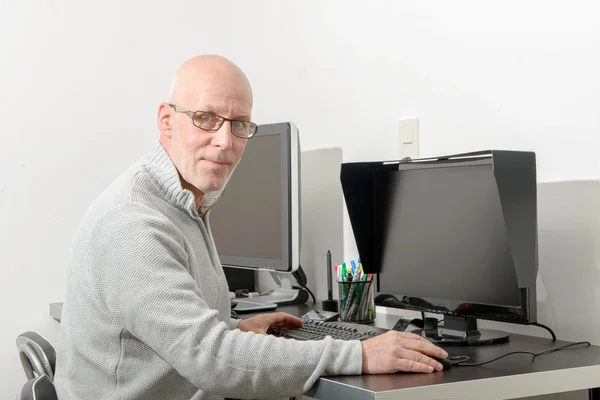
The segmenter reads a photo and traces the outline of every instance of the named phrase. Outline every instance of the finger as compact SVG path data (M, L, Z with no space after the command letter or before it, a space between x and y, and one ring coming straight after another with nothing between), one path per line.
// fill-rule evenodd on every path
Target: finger
M295 328L301 326L302 326L302 321L300 321L300 325L298 325L294 322L290 323L290 321L283 321L279 322L275 322L274 324L271 324L271 327L276 328L282 329L289 328Z
M290 326L302 326L302 321L298 318L289 314L281 312L277 312L279 313L272 314L274 318L272 323L275 324L286 324Z
M406 359L399 359L396 365L399 371L410 372L415 372L428 373L433 372L434 368L432 366L417 362L417 361Z
M441 363L417 351L412 350L408 349L403 349L400 353L401 358L414 361L418 363L427 365L433 368L438 371L442 371L443 367Z
M422 336L407 332L397 332L399 336L400 336L405 339L409 339L418 340L429 343L431 343L430 341Z
M408 349L431 356L438 357L443 359L448 357L448 353L443 349L435 345L428 341L423 342L418 340L407 340L402 342L402 346L407 349Z

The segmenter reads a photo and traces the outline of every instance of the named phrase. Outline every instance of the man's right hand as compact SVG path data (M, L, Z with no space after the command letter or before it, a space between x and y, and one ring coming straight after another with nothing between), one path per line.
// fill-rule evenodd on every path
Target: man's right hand
M432 356L444 359L448 356L447 352L440 348L434 345L423 337L410 333L393 331L389 331L384 334L362 341L362 354L363 358L362 369L363 374L383 374L392 373L400 371L409 372L432 372L435 370L440 371L444 368L440 363L427 356Z

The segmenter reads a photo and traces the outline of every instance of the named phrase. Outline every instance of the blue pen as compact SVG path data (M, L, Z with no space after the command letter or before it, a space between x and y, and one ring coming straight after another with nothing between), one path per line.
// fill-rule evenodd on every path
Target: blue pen
M358 277L358 273L357 266L354 260L351 260L351 264L353 276L356 279Z

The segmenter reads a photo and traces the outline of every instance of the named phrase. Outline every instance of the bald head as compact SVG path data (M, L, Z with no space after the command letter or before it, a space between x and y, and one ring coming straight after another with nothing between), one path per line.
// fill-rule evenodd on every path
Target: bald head
M176 72L173 80L170 93L168 99L169 103L192 106L196 103L198 98L206 91L221 90L225 89L229 92L228 96L234 96L248 103L248 105L251 109L253 103L252 90L249 81L241 69L235 64L229 60L221 56L215 55L201 55L189 59L182 64Z

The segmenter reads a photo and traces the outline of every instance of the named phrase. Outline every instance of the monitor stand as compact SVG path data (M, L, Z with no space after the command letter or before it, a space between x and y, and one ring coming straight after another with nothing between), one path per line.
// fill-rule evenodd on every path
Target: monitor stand
M283 274L275 272L271 272L271 275L275 282L275 283L280 286L272 291L274 292L267 296L272 296L273 302L275 302L281 306L287 305L302 304L306 302L309 297L308 292L304 289L293 286L290 279L290 274ZM306 277L300 266L297 273L292 274L300 284L306 285ZM261 298L266 296L260 296Z
M289 278L290 274L280 274L275 272L271 272L271 276L279 287L275 288L271 293L256 297L240 298L233 299L232 302L237 304L233 309L236 313L253 312L273 310L279 306L299 304L303 304L308 300L309 296L307 291L301 288L297 288L293 287Z
M438 326L438 322L437 318L425 318L425 321L419 319L410 321L412 325L418 327L415 329L409 328L404 331L408 332L418 334L433 342L435 344L442 347L463 346L478 346L505 343L509 341L509 334L501 331L477 329L477 319L472 317L463 317L444 315L444 319L443 326Z

